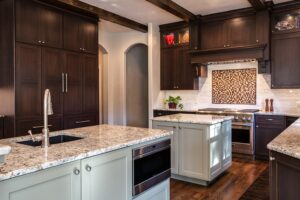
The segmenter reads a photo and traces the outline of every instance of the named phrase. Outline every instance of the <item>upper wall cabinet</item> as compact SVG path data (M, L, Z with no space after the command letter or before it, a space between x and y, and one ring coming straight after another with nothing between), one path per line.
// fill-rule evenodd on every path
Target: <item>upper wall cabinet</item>
M64 17L64 48L66 49L83 52L92 53L96 54L98 50L98 45L97 47L98 41L97 42L98 36L98 27L97 22L86 19L78 16L65 14Z
M271 47L272 57L271 61L272 69L272 88L300 88L300 59L299 55L300 49L300 19L299 8L297 9L293 7L292 9L275 10L273 14L272 29L272 43Z
M56 47L61 48L63 43L62 44L63 38L63 15L58 11L54 9L40 5L32 1L16 0L16 39L18 42L31 43L29 44L43 45L51 47Z
M256 36L256 20L255 16L244 16L246 17L241 17L218 21L214 21L204 22L202 26L201 43L201 49L203 50L218 49L232 47L239 47L251 45L255 44L259 42Z

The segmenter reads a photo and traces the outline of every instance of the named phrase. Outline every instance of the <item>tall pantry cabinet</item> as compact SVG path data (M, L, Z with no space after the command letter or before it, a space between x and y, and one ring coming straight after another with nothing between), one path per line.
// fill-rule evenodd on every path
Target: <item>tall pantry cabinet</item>
M49 116L49 127L50 131L93 125L99 124L99 83L98 60L98 17L87 13L76 13L59 6L46 4L42 1L32 0L2 0L0 3L0 26L1 30L0 39L0 50L1 54L0 65L0 95L2 99L0 101L0 113L6 115L4 137L10 137L26 135L28 130L32 130L35 133L40 133L43 127L43 96L45 89L50 89L52 100L54 115Z

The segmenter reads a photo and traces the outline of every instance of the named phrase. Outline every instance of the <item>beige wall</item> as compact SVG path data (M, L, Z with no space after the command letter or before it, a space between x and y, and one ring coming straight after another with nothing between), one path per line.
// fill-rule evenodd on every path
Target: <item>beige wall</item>
M132 45L140 43L147 45L147 41L148 37L147 33L143 33L135 31L119 32L107 32L101 29L100 25L99 36L99 44L105 48L108 53L107 59L107 82L108 118L108 124L118 124L122 125L126 123L126 118L125 108L126 104L125 99L126 99L125 70L125 64L126 62L125 57L125 53Z
M275 111L292 112L300 112L300 89L289 90L287 89L270 89L271 81L271 75L266 75L258 74L257 79L257 101L256 105L236 105L212 104L212 77L211 72L215 69L230 69L257 68L258 65L256 61L254 62L240 63L224 64L212 65L208 66L208 77L200 79L200 87L199 91L162 91L160 92L155 105L155 108L160 108L164 107L163 103L163 99L171 95L181 95L185 109L193 109L191 110L207 107L219 107L242 108L256 108L263 109L265 104L264 101L267 98L274 98L274 103Z

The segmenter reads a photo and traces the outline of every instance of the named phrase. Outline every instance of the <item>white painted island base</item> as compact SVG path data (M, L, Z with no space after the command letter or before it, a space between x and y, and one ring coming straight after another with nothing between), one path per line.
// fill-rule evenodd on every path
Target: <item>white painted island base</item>
M203 124L205 122L197 123L172 122L155 120L156 118L153 119L153 128L173 131L174 133L171 140L171 156L172 178L202 185L207 185L230 167L232 163L231 140L231 120L226 120L213 124Z

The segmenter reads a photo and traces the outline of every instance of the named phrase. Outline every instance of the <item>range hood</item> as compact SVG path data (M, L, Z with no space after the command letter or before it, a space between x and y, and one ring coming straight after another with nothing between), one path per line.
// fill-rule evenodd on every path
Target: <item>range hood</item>
M191 55L191 60L192 64L206 64L210 62L228 61L235 60L242 60L249 59L264 60L264 51L267 45L265 44L261 44L257 45L252 45L240 47L234 47L218 49L206 50L190 51Z

